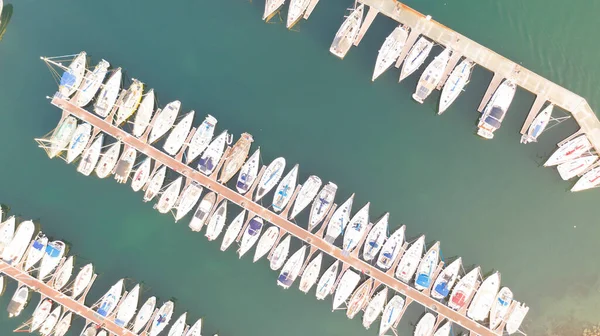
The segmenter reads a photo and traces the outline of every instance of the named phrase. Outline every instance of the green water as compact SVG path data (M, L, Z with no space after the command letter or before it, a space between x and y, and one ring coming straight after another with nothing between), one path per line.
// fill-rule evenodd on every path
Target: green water
M556 327L577 327L600 320L600 265L595 258L599 228L594 210L600 199L598 191L570 194L571 183L562 181L555 170L539 167L558 141L578 129L572 120L542 134L539 144L519 145L519 130L534 97L519 89L503 126L492 141L484 141L475 135L476 109L492 74L478 67L467 90L442 117L436 115L438 92L420 106L410 98L418 77L413 76L397 84L398 69L390 70L372 84L370 80L378 48L395 25L391 20L379 16L357 49L353 48L343 62L328 53L329 45L351 1L321 0L311 17L289 32L276 17L272 25L261 22L264 1L225 0L217 1L51 1L13 0L14 12L0 45L0 137L1 149L0 201L12 207L12 213L40 220L46 234L69 242L79 265L93 261L99 276L87 300L92 303L122 276L130 289L138 281L144 281L144 299L151 295L176 300L176 315L188 310L188 322L204 317L204 334L237 335L376 335L376 326L365 332L358 317L350 322L342 311L331 313L331 301L316 302L313 292L305 296L295 288L284 290L275 285L276 275L264 260L252 265L250 255L239 261L233 248L220 254L217 242L207 242L202 235L189 232L186 220L174 225L172 217L159 215L126 185L81 175L61 160L49 160L33 140L54 128L61 113L44 98L56 91L56 84L39 56L67 55L86 50L96 64L102 57L155 89L162 104L180 98L185 110L196 109L198 124L208 112L219 119L218 129L251 133L262 150L263 162L284 155L290 163L300 162L300 180L314 173L339 185L338 203L356 191L355 209L370 200L372 219L390 210L392 225L406 224L410 238L425 232L428 242L441 240L443 257L463 256L466 265L481 264L485 273L500 269L503 283L532 308L524 326L530 335L549 335L551 326L558 336L576 334ZM600 27L596 17L600 3L550 0L510 1L443 1L423 0L407 2L414 8L587 98L593 108L600 106L595 89L600 86L600 71L595 60L599 50L591 37ZM400 335L410 335L424 308L414 303L399 325ZM37 301L36 297L19 318L10 320L0 313L0 329L5 336L31 314ZM0 302L5 307L16 285L11 282ZM75 321L71 334L78 335L84 321ZM239 211L231 208L230 219ZM306 214L297 221L305 223Z

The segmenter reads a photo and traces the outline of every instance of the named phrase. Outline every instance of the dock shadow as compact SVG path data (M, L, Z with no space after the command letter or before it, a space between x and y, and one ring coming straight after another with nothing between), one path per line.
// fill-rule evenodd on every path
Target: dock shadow
M2 13L0 17L0 41L2 40L7 28L14 11L13 6L12 4L6 4L2 9Z

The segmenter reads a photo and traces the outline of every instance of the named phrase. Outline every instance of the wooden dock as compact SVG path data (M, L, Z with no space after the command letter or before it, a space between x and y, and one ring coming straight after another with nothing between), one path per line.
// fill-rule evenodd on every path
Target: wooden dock
M63 116L70 114L92 125L95 132L101 131L119 140L128 146L133 147L155 161L155 167L162 164L184 176L189 181L194 181L217 193L220 199L224 198L249 211L248 220L256 215L281 228L282 232L288 232L311 246L311 251L318 249L343 262L346 267L351 267L371 277L378 282L406 296L408 300L417 302L439 314L440 318L445 318L469 330L474 334L483 336L502 335L500 328L494 331L468 318L462 313L453 310L427 295L396 279L390 271L386 273L358 258L358 248L351 254L345 253L339 248L326 242L322 237L322 229L320 235L312 233L286 219L286 213L293 201L289 201L288 208L279 215L254 202L251 198L252 194L241 195L224 185L217 182L216 177L219 168L209 177L186 165L182 161L172 157L97 116L77 106L62 98L57 94L52 99L52 104L63 110ZM61 294L46 288L47 296L59 296ZM84 310L89 308L82 306L77 308ZM109 328L116 328L115 324L110 324ZM90 316L95 321L100 320L96 317ZM67 303L68 299L62 299Z

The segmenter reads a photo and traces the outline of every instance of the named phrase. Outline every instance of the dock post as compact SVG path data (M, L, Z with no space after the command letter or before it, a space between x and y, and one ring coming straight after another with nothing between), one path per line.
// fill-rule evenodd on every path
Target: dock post
M375 9L373 7L369 7L369 9L365 19L362 24L360 28L360 31L353 44L354 46L358 46L362 39L379 12Z
M459 61L462 57L460 53L453 51L452 50L452 54L446 67L439 83L437 86L437 90L441 90L451 73L454 69Z
M520 132L522 135L526 134L529 127L533 121L534 119L540 111L541 108L546 101L547 100L543 93L541 93L537 95L535 100L525 121L522 127Z
M183 160L183 156L185 151L189 146L189 144L192 138L197 130L194 126L190 131L184 143L178 153L176 154L175 159L180 162L184 161Z
M404 46L403 47L400 55L396 61L395 66L396 68L400 68L400 67L407 55L409 51L412 47L420 35L421 34L419 30L415 29L411 29L408 36L407 40Z
M496 73L494 73L494 75L488 87L480 104L478 108L478 112L482 112L489 100L500 84L502 82L503 78L500 74Z

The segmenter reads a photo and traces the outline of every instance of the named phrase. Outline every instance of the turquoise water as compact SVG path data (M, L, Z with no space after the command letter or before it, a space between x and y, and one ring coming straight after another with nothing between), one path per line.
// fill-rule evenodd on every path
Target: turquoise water
M425 233L430 244L440 239L444 257L463 256L466 265L481 264L485 273L500 269L503 283L532 308L525 325L529 335L575 335L571 328L599 322L600 266L594 258L599 231L594 210L599 198L597 191L570 194L571 183L562 181L554 170L540 167L557 142L578 129L574 121L565 122L542 135L538 144L520 145L518 132L534 97L519 89L501 130L491 142L474 136L478 105L492 74L478 67L467 90L442 117L435 115L439 93L435 93L421 106L410 99L418 78L414 75L398 85L398 70L393 69L371 84L370 79L379 46L395 25L390 19L378 17L359 46L342 61L329 54L328 47L351 1L321 0L310 19L289 32L276 17L270 25L261 21L264 1L162 2L141 0L90 2L21 0L13 3L14 12L0 45L0 116L2 152L0 200L12 207L11 213L39 220L46 234L69 242L79 265L93 261L99 276L87 300L93 302L121 277L127 277L128 288L143 280L145 298L154 294L161 300L175 299L177 315L188 310L188 322L204 317L204 334L237 335L375 335L376 326L365 332L358 317L349 322L343 311L330 312L331 301L319 302L293 288L285 291L275 285L277 273L271 272L265 259L254 265L248 256L239 261L233 249L219 254L218 244L186 229L187 219L175 225L171 217L159 215L127 186L82 176L59 160L49 160L33 140L54 128L61 113L44 98L56 91L56 84L39 57L72 54L86 49L94 64L103 58L154 88L162 105L177 98L183 102L183 110L196 109L198 125L208 112L219 119L218 127L239 134L246 131L253 135L266 163L283 154L290 164L300 162L300 181L312 173L339 185L338 204L356 191L355 209L370 200L373 219L390 210L393 225L406 224L409 238ZM533 0L526 2L491 1L459 2L425 0L406 2L412 7L587 98L593 108L600 106L595 90L600 84L600 73L595 58L598 49L587 37L600 28L596 17L600 4ZM410 335L424 308L413 304L399 325L400 335ZM10 320L0 313L0 329L6 333L18 326L34 309L37 297L19 318ZM5 307L16 285L12 282L0 302ZM84 321L75 322L72 335L79 334ZM230 218L239 210L231 207ZM306 214L297 220L306 223Z

